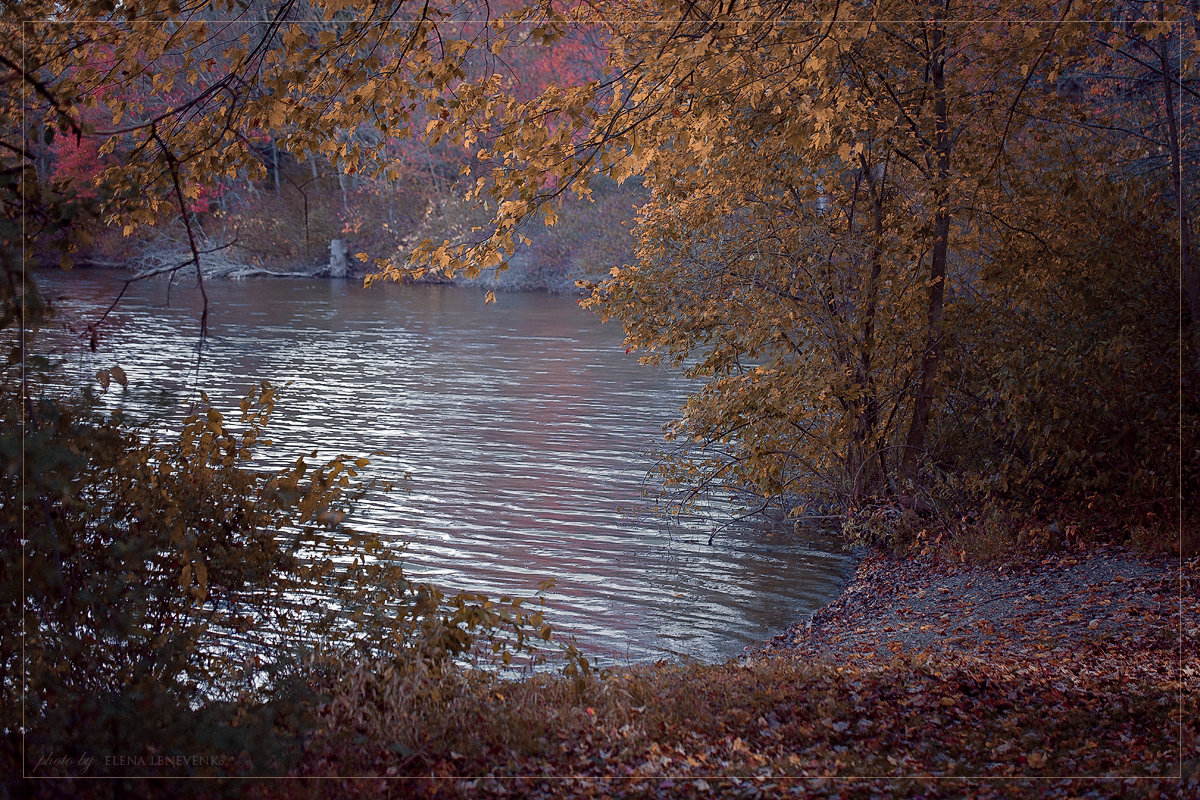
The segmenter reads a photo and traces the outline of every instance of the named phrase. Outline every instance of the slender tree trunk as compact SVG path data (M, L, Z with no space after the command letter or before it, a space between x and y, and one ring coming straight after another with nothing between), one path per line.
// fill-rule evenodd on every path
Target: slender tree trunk
M925 447L927 431L931 413L944 327L945 282L950 224L949 200L950 150L951 146L944 72L947 47L945 32L940 23L933 22L931 34L932 63L930 69L934 103L935 127L935 178L933 220L933 240L926 314L926 340L919 364L912 416L901 461L901 471L907 478L914 475Z
M1169 37L1160 37L1158 49L1163 92L1170 161L1171 185L1176 197L1180 228L1180 263L1183 287L1190 319L1189 327L1194 342L1200 322L1200 285L1196 273L1196 264L1190 208L1185 195L1186 186L1179 128L1175 113L1175 103L1171 64L1168 51L1170 46ZM1164 14L1161 2L1159 8L1160 18Z
M868 273L860 317L861 339L859 352L858 381L862 394L860 401L860 412L855 431L855 438L859 453L857 469L859 474L855 478L853 488L855 499L865 492L869 492L876 482L885 472L882 455L874 445L879 413L879 401L876 395L873 373L873 356L875 345L875 325L878 302L878 287L882 269L883 217L883 179L873 173L874 167L863 160L862 166L871 201L872 247L868 265Z
M25 142L36 141L35 162L37 173L41 182L48 184L52 168L51 147L45 142L44 135L46 124L44 116L40 114L30 114L29 126L25 132Z
M393 182L390 176L391 172L385 172L381 189L381 193L385 196L385 202L388 213L388 225L393 228L396 224L395 209L395 194ZM385 136L383 143L382 150L384 163L390 165L389 138Z

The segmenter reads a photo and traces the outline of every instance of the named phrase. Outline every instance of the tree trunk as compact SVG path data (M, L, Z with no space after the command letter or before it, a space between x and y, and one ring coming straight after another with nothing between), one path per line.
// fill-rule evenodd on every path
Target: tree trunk
M857 474L853 482L853 493L856 500L866 493L883 477L886 471L882 456L875 444L876 428L878 424L879 404L872 370L875 344L875 325L877 310L879 285L882 269L882 250L884 231L883 215L884 211L883 186L885 176L875 174L875 165L869 165L864 159L861 163L871 202L872 247L868 267L868 273L859 323L861 330L857 382L861 390L860 411L855 430L855 442L859 452L856 466Z
M940 23L933 22L931 34L932 63L930 69L934 101L936 182L934 192L933 240L926 314L926 340L919 364L912 416L900 465L902 474L910 478L914 476L925 447L944 328L945 282L950 224L949 202L950 142L944 69L947 44L944 30Z
M342 278L346 277L348 272L347 245L345 241L341 239L333 239L330 243L330 253L329 276L335 278Z
M1180 229L1180 268L1186 305L1190 319L1186 328L1191 334L1194 343L1200 323L1200 282L1197 278L1190 208L1185 195L1186 185L1179 128L1175 112L1174 88L1172 84L1172 72L1168 52L1171 43L1166 36L1160 38L1158 47L1168 141L1167 146L1170 157L1171 185L1176 197ZM1164 13L1160 2L1159 7L1160 18ZM1197 351L1192 356L1200 356Z

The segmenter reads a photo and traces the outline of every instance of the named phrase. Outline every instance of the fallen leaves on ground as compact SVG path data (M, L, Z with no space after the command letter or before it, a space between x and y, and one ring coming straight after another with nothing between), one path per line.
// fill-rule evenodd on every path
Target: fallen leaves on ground
M876 557L866 560L840 600L756 654L720 665L662 663L630 668L602 679L577 682L543 676L522 682L486 681L449 699L416 692L368 715L373 726L354 730L353 715L327 719L324 733L311 741L300 775L381 776L383 780L345 780L337 791L355 796L682 797L791 795L861 797L1153 797L1200 796L1197 766L1200 562L1144 561L1117 551L1082 556L1062 555L1022 569L966 568L929 559L901 562ZM324 783L263 786L265 796L297 797L328 793ZM342 709L371 707L380 695L365 692Z

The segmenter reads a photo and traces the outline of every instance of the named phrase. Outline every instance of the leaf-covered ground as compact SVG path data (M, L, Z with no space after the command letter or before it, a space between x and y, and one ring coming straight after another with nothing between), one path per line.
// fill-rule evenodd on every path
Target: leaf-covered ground
M1062 553L1038 560L969 566L931 557L903 560L874 556L865 560L837 600L771 642L770 649L785 649L847 661L896 653L928 650L932 654L954 653L982 657L1013 656L1054 663L1081 647L1119 651L1133 649L1157 652L1160 646L1181 643L1180 633L1195 636L1193 612L1189 631L1180 631L1179 565L1164 558L1150 559L1112 548Z
M1197 763L1200 559L1181 564L1109 551L1060 555L1025 567L965 567L930 558L902 561L867 558L839 600L750 657L719 665L661 664L632 668L601 680L575 681L546 677L516 683L462 675L432 688L363 670L339 678L324 712L324 729L309 744L301 776L342 776L346 780L273 783L259 787L265 796L352 796L681 797L786 795L860 797L1200 797Z

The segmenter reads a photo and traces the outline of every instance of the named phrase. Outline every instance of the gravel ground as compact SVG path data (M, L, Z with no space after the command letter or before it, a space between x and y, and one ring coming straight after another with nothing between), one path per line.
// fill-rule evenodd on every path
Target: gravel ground
M838 599L768 643L763 652L775 654L790 651L797 655L840 661L893 656L905 652L983 656L992 653L1054 659L1082 646L1091 651L1136 646L1162 651L1174 642L1194 649L1198 638L1200 559L1193 559L1181 565L1177 559L1144 557L1122 549L1108 548L1083 552L1064 552L1031 564L1000 567L957 564L930 556L904 562L875 554L864 559Z
M933 663L985 662L1026 674L1059 676L1068 684L1082 677L1174 686L1193 696L1200 687L1200 556L1189 560L1143 556L1118 547L1060 553L1032 563L999 566L967 565L933 557L899 561L875 554L862 560L839 598L766 644L761 654L862 666L899 657L924 658ZM1180 795L1200 797L1200 748L1186 736L1180 752Z

